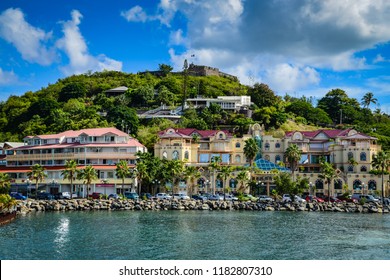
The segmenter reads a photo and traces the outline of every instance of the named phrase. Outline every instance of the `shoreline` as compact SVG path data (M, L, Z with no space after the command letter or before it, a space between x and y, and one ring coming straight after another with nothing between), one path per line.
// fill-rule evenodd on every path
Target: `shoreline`
M56 200L39 200L29 199L24 201L19 201L15 207L17 215L25 215L29 213L39 211L43 212L68 211L164 211L173 211L177 210L182 211L216 211L220 210L241 211L288 211L295 212L300 211L323 212L371 213L382 213L382 205L377 203L366 203L363 205L352 203L319 203L315 202L305 203L307 202L299 203L295 202L289 203L276 202L266 203L259 202L219 201L206 201L204 202L196 200L143 200L135 201L131 200L97 199L92 200L88 199ZM390 205L384 205L384 214L390 213Z

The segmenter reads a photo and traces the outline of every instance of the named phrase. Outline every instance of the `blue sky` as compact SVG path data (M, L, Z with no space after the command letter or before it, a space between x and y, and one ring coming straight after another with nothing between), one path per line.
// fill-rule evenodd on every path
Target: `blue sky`
M371 107L390 114L390 1L382 0L371 1L367 0L342 1L336 0L271 0L267 1L247 0L137 0L55 0L0 0L0 100L5 100L11 95L20 95L28 91L35 91L69 75L108 69L135 73L146 70L157 70L159 63L169 64L177 71L182 68L184 59L196 64L217 67L222 71L238 76L242 84L266 83L279 95L289 94L298 97L305 95L320 98L333 88L342 88L348 95L360 101L365 93L372 92L379 102Z

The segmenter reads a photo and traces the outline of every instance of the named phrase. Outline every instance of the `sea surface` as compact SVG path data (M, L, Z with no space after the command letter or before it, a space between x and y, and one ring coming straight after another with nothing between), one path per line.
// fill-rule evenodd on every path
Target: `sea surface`
M0 259L5 260L177 260L257 260L261 259L274 260L390 260L390 215L317 212L272 212L230 211L123 211L117 212L91 211L89 212L52 212L32 213L20 217L10 224L0 227Z

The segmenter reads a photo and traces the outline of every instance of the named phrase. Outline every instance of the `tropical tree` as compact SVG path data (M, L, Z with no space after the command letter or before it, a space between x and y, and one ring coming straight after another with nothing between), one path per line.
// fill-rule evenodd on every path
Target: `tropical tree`
M326 160L322 160L320 161L321 173L319 174L319 178L323 179L327 182L328 186L328 197L332 196L331 195L330 186L333 180L339 177L336 170L331 163L324 161Z
M71 185L70 188L70 198L72 198L73 188L73 182L76 178L77 170L77 162L74 160L67 160L65 164L65 170L63 170L61 174L65 180L66 179L69 180Z
M245 189L245 185L249 180L250 176L248 170L242 170L237 174L236 178L239 183L240 187L238 188L238 192L241 193L243 193Z
M224 200L226 200L226 193L228 189L228 182L227 180L231 174L233 170L233 167L225 165L223 166L221 166L219 173L219 179L220 177L223 181L224 189L223 188L224 194Z
M85 182L83 183L87 185L86 194L87 199L89 195L89 189L92 182L98 178L97 173L97 171L90 165L89 165L84 168L78 171L77 176L77 177L79 180L83 180Z
M184 174L184 162L180 160L169 160L171 161L167 161L168 174L172 181L172 194L176 192L177 189L181 179L183 178Z
M286 149L285 156L289 165L290 169L292 173L293 181L294 179L294 173L298 165L298 161L300 160L301 156L301 152L296 144L292 144Z
M253 162L259 150L259 148L254 138L250 138L246 140L245 141L244 150L244 154L247 159L249 160L251 168L253 164Z
M0 173L0 194L9 194L10 188L10 182L11 180L8 174L6 173Z
M189 196L191 196L195 187L197 181L201 176L201 172L194 166L186 166L185 169L185 176L189 179L190 183L189 192Z
M362 104L364 108L368 108L371 104L375 104L377 103L377 99L375 98L374 97L373 93L369 92L367 92L363 97L361 100L362 101L361 105Z
M150 177L148 171L148 167L146 163L142 160L138 162L137 162L136 166L134 170L134 175L137 179L138 187L138 192L139 196L141 194L142 186L142 182L149 179Z
M216 174L220 169L221 165L221 157L217 156L215 156L211 158L211 162L209 164L208 169L212 172L213 176L213 181L212 185L213 189L212 193L214 196L215 192Z
M31 167L31 172L30 170L27 174L27 177L31 180L35 180L35 184L36 196L37 198L38 192L38 183L43 181L44 178L48 176L47 175L43 166L39 164L36 164Z
M123 160L120 160L116 165L116 176L122 180L122 188L121 192L123 195L124 186L124 182L125 178L131 175L130 167L128 166L127 161Z
M382 176L382 189L381 187L382 193L382 203L384 200L384 175L390 165L390 155L384 151L382 151L384 150L380 151L375 155L374 155L371 163L373 167L379 170ZM384 212L384 207L382 209Z

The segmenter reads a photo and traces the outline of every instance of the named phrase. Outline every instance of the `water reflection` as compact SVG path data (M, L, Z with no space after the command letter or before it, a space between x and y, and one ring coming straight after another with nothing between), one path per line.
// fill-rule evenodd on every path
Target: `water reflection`
M58 225L55 229L55 236L54 243L56 244L57 250L55 250L59 253L61 253L64 247L66 247L66 246L69 241L69 218L67 217L63 217L59 220Z

